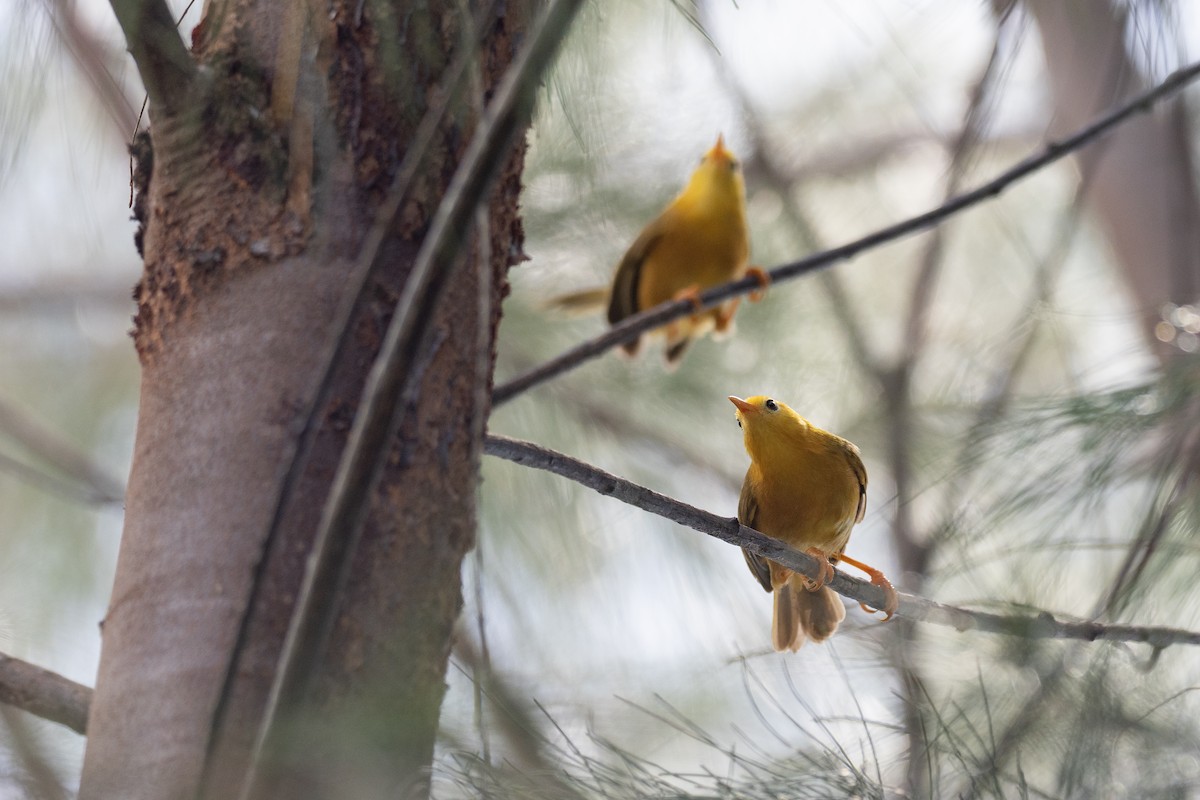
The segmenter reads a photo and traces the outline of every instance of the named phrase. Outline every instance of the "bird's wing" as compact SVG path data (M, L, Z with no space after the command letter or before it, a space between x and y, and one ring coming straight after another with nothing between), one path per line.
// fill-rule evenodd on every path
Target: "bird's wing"
M757 521L759 505L748 475L743 484L739 500L738 519L742 524L757 530ZM773 590L769 564L768 560L744 548L743 553L747 564L751 572L766 591L771 592Z
M625 318L638 312L638 291L643 265L646 259L661 240L663 235L663 228L660 217L648 225L628 249L617 268L614 278L608 306L607 317L610 324L615 324Z
M858 503L855 518L855 524L861 522L865 515L867 499L866 491L867 485L867 474L857 447L847 441L844 450L845 456L853 473L858 481L859 489Z

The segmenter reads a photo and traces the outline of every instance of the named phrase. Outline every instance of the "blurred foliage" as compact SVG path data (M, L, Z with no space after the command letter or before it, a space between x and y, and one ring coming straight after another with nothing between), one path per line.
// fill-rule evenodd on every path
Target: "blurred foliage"
M48 431L120 488L129 469L137 401L137 365L127 332L133 307L129 292L139 272L128 209L128 165L123 143L60 40L44 4L25 0L0 7L0 238L5 244L0 255L0 402L28 424ZM94 680L100 644L99 625L107 608L122 520L120 502L97 500L95 489L52 456L22 444L11 430L0 429L0 608L0 650L88 684ZM0 724L0 796L8 797L9 778L22 796L57 796L30 789L31 763L54 771L65 787L76 783L83 746L82 738L58 726L12 713Z
M1195 628L1197 491L1190 482L1120 606L1110 600L1187 469L1195 417L1196 367L1183 361L1162 375L1147 352L1100 234L1079 211L1077 172L1063 162L944 224L940 270L908 396L912 410L899 423L872 366L859 361L820 277L774 287L762 305L743 305L732 340L697 344L676 373L665 372L653 343L632 361L609 354L496 410L492 430L537 441L717 513L732 515L747 460L725 394L771 393L861 446L871 477L868 513L849 550L932 598L1000 610L1046 609L1078 617ZM837 639L794 656L769 653L769 598L756 588L735 550L542 473L486 461L479 557L469 573L463 636L487 635L491 668L544 711L537 728L555 748L551 762L583 797L814 797L895 795L910 780L909 746L930 794L1005 797L1183 796L1200 786L1195 652L1013 639L920 628L913 639L853 612ZM498 383L604 329L602 318L558 318L541 306L557 293L606 283L625 246L682 184L694 160L721 131L746 163L754 262L771 267L938 204L967 99L999 35L997 68L984 100L980 143L965 156L964 188L986 180L1037 146L1046 111L1036 32L1019 14L1001 27L981 6L871 4L870 14L838 4L700 4L684 15L665 4L629 1L592 7L569 43L533 131L523 201L531 262L515 269L502 327ZM833 268L866 348L885 368L902 353L914 282L929 233L882 248ZM470 679L456 672L445 710L438 796L539 796L496 742L495 710L474 704ZM900 575L891 526L903 510L933 559L924 575ZM752 130L791 185L782 196L752 158ZM893 447L896 424L907 449L908 495L898 498ZM1133 17L1148 42L1147 15L1164 30L1179 21L1147 7ZM491 732L487 758L474 745L481 727Z
M479 548L467 563L462 638L487 643L486 667L531 709L517 732L472 679L472 667L451 670L433 791L437 797L884 797L904 792L914 757L932 795L1028 797L1184 797L1200 792L1200 659L1191 650L1023 640L920 627L912 638L853 610L836 639L789 656L769 652L770 603L732 548L541 473L485 459ZM947 223L925 344L910 380L911 413L898 423L877 375L860 360L821 277L775 286L762 304L742 306L734 338L696 343L678 370L668 374L652 341L634 361L608 355L495 411L491 429L557 448L686 501L732 517L747 460L726 394L770 393L861 446L871 479L868 513L850 552L943 602L1197 628L1195 442L1197 365L1185 359L1163 373L1147 352L1099 231L1078 211L1079 175L1066 161ZM981 141L965 158L964 187L988 178L1036 145L1046 124L1045 77L1031 27L1018 17L998 30L987 3L614 1L588 4L545 91L531 138L523 203L531 262L515 268L501 331L498 383L604 329L602 318L556 318L541 307L555 293L604 284L629 241L675 192L720 131L746 162L754 262L771 267L938 204L974 81L998 40L999 66L984 107ZM123 289L136 281L124 149L32 0L0 8L0 242L0 395L117 477L127 474L136 412L137 365L126 332L131 305ZM0 470L0 649L90 683L121 522L119 508L88 505ZM901 355L913 285L930 233L869 252L833 269L861 339L883 365ZM1194 10L1164 0L1133 2L1129 45L1149 74L1158 78L1196 48ZM900 575L893 523L904 512L933 556L924 575ZM62 776L77 774L80 739L35 722L34 738ZM0 453L62 478L61 471L0 433ZM790 185L780 191L750 156L754 133ZM898 497L893 434L907 443L908 492ZM0 795L16 771L1 731ZM522 763L523 737L538 742L546 763ZM113 33L102 2L84 5L105 34Z

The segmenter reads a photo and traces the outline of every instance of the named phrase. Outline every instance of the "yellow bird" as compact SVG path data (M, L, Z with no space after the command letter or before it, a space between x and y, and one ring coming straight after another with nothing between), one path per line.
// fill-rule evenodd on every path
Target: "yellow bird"
M639 235L618 264L610 291L586 290L558 298L553 304L566 309L584 309L607 295L607 318L611 324L670 300L689 299L698 307L700 292L752 273L765 290L769 279L764 270L748 266L749 244L745 208L745 188L739 162L725 147L721 136L705 155L682 191ZM677 364L692 340L714 329L719 334L732 332L732 321L740 300L735 298L707 311L664 325L666 340L665 358L668 364ZM622 346L631 356L637 352L640 342L636 340Z
M843 554L852 529L865 515L867 475L855 444L814 426L786 405L766 396L757 396L746 399L730 396L751 462L739 498L738 521L810 555L822 563L822 580L815 581L743 549L748 566L765 590L774 592L772 639L775 650L797 650L807 638L819 643L833 634L846 614L840 598L825 585L834 577L831 562L843 561L864 571L889 597L884 609L890 619L898 604L897 593L882 573Z

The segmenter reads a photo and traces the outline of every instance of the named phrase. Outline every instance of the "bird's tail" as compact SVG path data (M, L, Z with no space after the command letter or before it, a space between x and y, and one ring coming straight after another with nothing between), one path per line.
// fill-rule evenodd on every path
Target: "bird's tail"
M832 636L846 615L845 607L838 595L825 585L813 592L804 587L802 575L792 574L784 585L774 590L774 612L772 630L773 646L778 651L788 650L797 651L806 639L819 643Z
M608 287L600 286L550 297L541 304L544 309L573 316L597 313L603 310L608 303L609 295Z

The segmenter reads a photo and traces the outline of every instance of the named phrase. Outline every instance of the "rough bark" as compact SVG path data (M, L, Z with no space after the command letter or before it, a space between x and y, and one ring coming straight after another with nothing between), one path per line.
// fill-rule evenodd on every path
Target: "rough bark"
M473 103L460 103L440 130L416 191L382 248L387 268L354 315L352 355L338 363L333 392L270 557L258 564L290 446L298 435L351 266L464 24L458 2L333 2L308 17L296 6L249 0L211 1L192 42L205 82L196 104L177 115L151 108L153 160L142 156L145 273L139 288L135 340L143 367L139 419L118 570L107 618L81 789L81 797L229 797L241 780L324 499L370 365L420 241L477 119ZM317 692L321 713L317 736L302 735L305 768L294 773L307 797L396 795L397 787L416 784L430 760L453 624L460 606L459 567L473 540L481 419L491 351L506 269L522 249L516 206L521 155L514 153L489 206L489 247L473 246L437 313L437 346L427 361L371 510ZM480 52L483 86L493 85L511 58L528 15L526 6L507 2L491 21ZM232 649L255 578L261 583L245 629L243 659L215 719Z
M1136 306L1143 333L1161 355L1166 352L1152 335L1163 303L1189 304L1200 298L1200 200L1197 196L1186 106L1182 98L1167 101L1153 112L1130 120L1105 139L1076 156L1086 185L1086 200L1100 222ZM1040 30L1055 110L1052 136L1076 129L1107 108L1138 91L1147 83L1125 47L1127 12L1121 4L1091 0L1025 0Z

